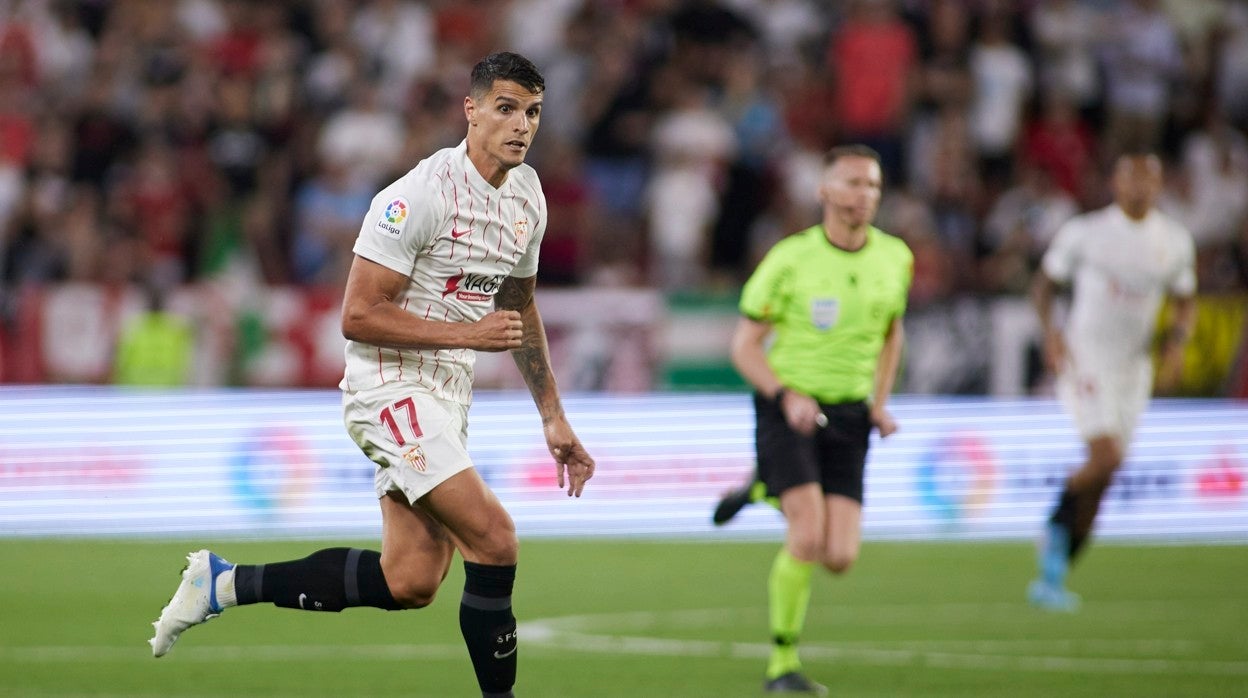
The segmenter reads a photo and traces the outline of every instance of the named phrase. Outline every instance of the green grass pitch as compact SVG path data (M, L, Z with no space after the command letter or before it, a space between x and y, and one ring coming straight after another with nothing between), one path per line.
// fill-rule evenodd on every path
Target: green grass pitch
M858 566L844 579L818 574L803 645L807 671L839 696L1045 697L1248 696L1248 547L1095 545L1072 575L1072 587L1084 596L1084 609L1073 615L1045 615L1026 606L1023 591L1032 571L1032 548L1020 543L935 544L866 542ZM314 614L262 606L234 610L185 634L169 656L156 661L149 653L150 623L175 589L185 553L204 543L0 540L0 696L479 696L456 623L462 572L457 560L438 600L428 609L395 613L356 608L340 614ZM765 584L776 543L661 542L525 540L514 605L521 622L519 697L758 697L767 648ZM236 563L300 558L323 542L225 542L213 548Z

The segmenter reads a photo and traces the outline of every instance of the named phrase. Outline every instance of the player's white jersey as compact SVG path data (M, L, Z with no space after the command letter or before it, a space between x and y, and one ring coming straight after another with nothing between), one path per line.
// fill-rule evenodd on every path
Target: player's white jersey
M524 164L510 171L504 183L497 190L485 180L468 159L466 141L455 147L438 151L380 192L373 200L354 247L355 254L410 277L411 282L396 304L423 319L454 322L474 322L493 310L493 297L506 276L529 277L536 274L540 243L545 229L546 204L535 170ZM475 352L468 349L396 350L348 340L345 351L346 369L341 388L359 391L394 381L409 381L441 399L470 404Z
M1167 292L1182 297L1196 293L1194 244L1190 235L1180 224L1155 209L1140 221L1131 220L1116 204L1072 219L1059 230L1043 260L1043 271L1056 282L1073 282L1073 302L1065 333L1075 359L1094 361L1098 366L1111 367L1132 360L1145 360L1160 304Z

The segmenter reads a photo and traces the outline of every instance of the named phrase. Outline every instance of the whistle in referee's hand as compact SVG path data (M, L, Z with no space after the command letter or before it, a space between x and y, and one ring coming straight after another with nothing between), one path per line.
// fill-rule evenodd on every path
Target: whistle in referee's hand
M827 427L828 423L828 419L826 415L820 412L815 419L816 424L819 428L823 428Z

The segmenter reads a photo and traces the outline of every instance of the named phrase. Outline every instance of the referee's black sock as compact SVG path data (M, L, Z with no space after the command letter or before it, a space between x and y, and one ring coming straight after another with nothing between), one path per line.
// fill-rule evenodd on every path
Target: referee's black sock
M487 698L511 698L516 677L518 640L516 633L516 620L511 609L511 597L516 570L516 565L501 566L481 564L465 561L464 566L466 575L464 591L460 609L460 625L483 696Z
M239 605L271 601L275 606L314 611L338 612L348 607L368 606L391 610L403 610L391 594L383 576L379 552L352 548L332 548L318 551L300 560L260 565L238 565L235 569L235 591Z

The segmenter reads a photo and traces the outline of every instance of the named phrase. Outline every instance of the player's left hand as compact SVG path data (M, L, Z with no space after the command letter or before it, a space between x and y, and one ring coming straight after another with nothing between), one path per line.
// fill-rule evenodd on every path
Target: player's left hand
M871 423L877 428L880 438L885 438L897 431L898 427L892 415L885 409L872 407L870 413L870 417Z
M568 495L580 497L585 483L593 476L595 469L595 461L589 455L565 419L554 419L543 427L549 449L556 462L557 485L562 489L566 483Z

